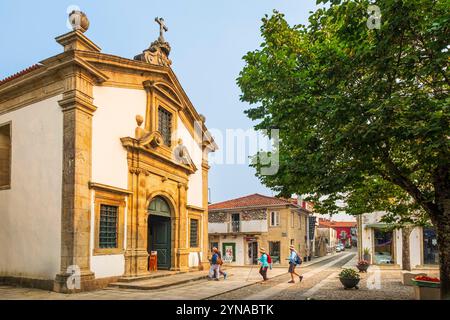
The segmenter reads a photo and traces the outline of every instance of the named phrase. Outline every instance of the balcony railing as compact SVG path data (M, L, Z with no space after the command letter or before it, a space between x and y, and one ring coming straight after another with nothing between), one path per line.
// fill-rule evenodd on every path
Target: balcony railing
M228 224L228 232L237 233L242 231L241 225L241 221L233 221Z

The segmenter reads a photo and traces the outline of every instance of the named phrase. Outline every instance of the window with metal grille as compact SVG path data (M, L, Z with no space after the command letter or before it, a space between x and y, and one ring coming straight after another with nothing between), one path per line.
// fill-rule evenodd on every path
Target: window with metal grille
M11 127L11 123L9 123L4 125L0 125L0 189L9 189L11 184Z
M103 249L104 248L117 248L118 246L117 236L118 226L118 207L116 206L100 205L100 220L99 247Z
M193 248L198 248L198 220L194 219L191 219L190 228L190 247Z
M171 138L172 118L172 114L168 111L161 107L159 107L158 114L158 118L159 132L161 133L165 145L170 147L171 145Z

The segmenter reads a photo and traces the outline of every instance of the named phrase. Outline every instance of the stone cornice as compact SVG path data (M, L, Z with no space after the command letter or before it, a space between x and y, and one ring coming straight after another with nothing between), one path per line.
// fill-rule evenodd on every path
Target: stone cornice
M91 183L90 181L89 186L90 189L107 191L125 195L129 195L132 194L132 191L127 190L111 186L103 184L92 182Z
M63 46L65 51L76 50L83 50L96 52L100 52L101 48L99 47L82 33L81 31L75 30L55 38L56 41Z
M82 72L94 82L101 83L109 79L107 76L97 68L79 57L77 51L69 51L47 59L41 62L42 66L39 68L18 78L6 83L0 87L0 114L35 103L44 99L76 88L69 88L63 83L76 72ZM18 102L8 101L16 97L22 97L29 94L29 98L25 103L22 98Z
M95 114L94 113L97 109L98 108L91 103L91 102L86 99L83 98L79 95L72 95L74 96L69 96L64 98L58 102L61 107L64 111L68 111L74 109L78 109L87 113L91 115Z
M187 205L187 209L190 210L201 213L205 213L207 210L203 208L191 205Z
M162 153L155 150L150 149L144 146L137 140L133 138L129 137L121 138L122 145L128 150L134 152L149 156L149 157L154 158L176 169L184 171L184 172L189 175L196 173L196 168L192 166L184 165L186 164L179 163L167 157Z

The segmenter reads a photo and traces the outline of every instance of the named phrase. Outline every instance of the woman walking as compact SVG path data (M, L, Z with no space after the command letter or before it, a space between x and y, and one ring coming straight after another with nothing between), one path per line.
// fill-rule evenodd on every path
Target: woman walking
M294 276L295 275L299 277L300 283L303 279L303 276L297 274L295 270L296 266L301 264L301 260L293 245L291 245L290 248L289 267L289 272L291 276L291 281L288 282L291 283L295 283Z
M265 281L267 281L268 280L267 275L267 271L269 267L268 258L265 249L261 248L260 251L261 255L259 259L258 260L261 265L259 273L260 273L264 280Z
M217 270L219 273L218 277L219 279L221 274L224 278L225 281L227 278L227 273L222 270L223 262L222 255L220 251L216 248L218 257L217 262L218 265Z

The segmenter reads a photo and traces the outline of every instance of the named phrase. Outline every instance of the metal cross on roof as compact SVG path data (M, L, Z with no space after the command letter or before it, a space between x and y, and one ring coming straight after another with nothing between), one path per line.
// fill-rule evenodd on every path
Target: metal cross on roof
M164 32L168 32L169 30L167 26L166 27L165 22L163 18L160 18L156 17L155 20L160 26L160 36L158 40L161 42L166 42L164 38Z

